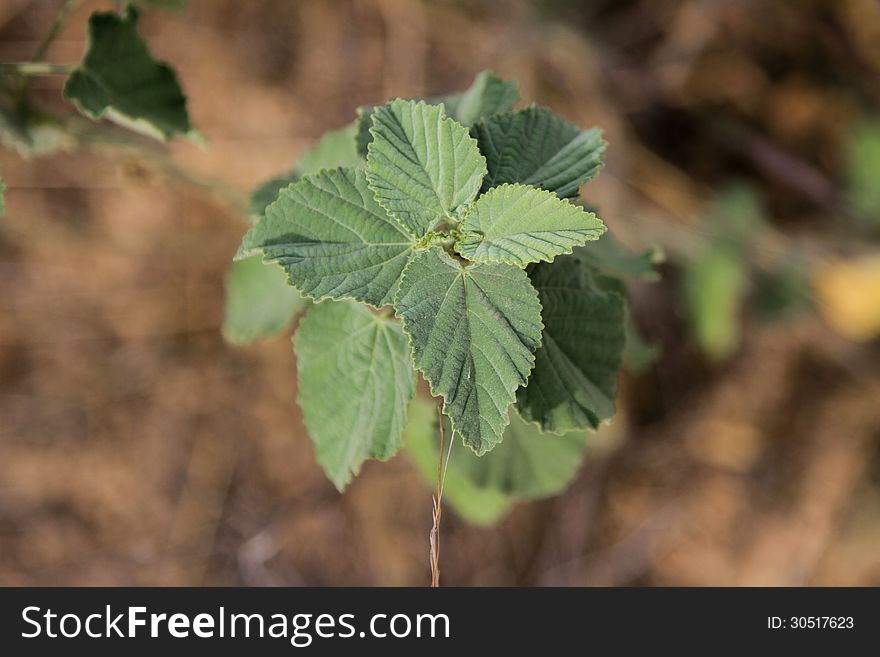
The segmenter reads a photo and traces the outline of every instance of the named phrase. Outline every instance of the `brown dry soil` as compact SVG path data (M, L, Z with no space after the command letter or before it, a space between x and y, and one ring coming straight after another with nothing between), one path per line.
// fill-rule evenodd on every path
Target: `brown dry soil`
M539 3L554 21L537 21L528 3L420 2L400 0L254 2L190 0L186 13L147 12L142 27L156 53L178 66L195 121L211 142L207 151L184 141L159 150L96 147L28 161L0 148L0 171L10 186L0 229L0 585L91 584L256 585L425 584L431 495L404 457L368 465L342 497L319 471L296 404L295 363L288 334L245 349L226 345L220 334L224 273L245 226L241 215L247 188L289 166L323 130L345 124L358 104L460 88L485 66L520 81L525 101L540 100L576 123L603 125L610 143L609 164L589 192L614 230L630 245L665 244L673 257L664 282L636 289L636 314L647 335L663 344L664 357L644 374L625 376L618 419L595 443L574 485L557 498L520 506L494 529L478 529L444 513L442 562L444 583L457 585L880 584L880 375L877 346L845 342L812 314L794 323L765 326L745 316L744 344L726 365L707 364L691 341L676 294L675 247L701 237L700 211L712 188L731 175L746 175L760 187L781 238L821 243L840 178L835 148L853 115L878 103L879 22L866 1L756 4L752 2L591 3ZM17 1L0 7L0 62L26 59L60 3ZM86 15L104 3L88 2L77 10L49 55L53 62L74 62L82 53ZM36 80L33 93L49 106L63 109L56 78ZM845 72L845 84L830 78L825 67Z

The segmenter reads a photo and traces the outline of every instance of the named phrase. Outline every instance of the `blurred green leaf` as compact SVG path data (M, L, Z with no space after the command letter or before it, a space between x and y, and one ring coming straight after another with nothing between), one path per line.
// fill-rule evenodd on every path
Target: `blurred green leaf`
M112 12L95 12L89 18L89 44L84 59L68 78L64 87L64 97L75 104L82 113L95 120L107 118L126 127L165 141L176 134L196 136L188 115L185 98L176 73L168 64L155 60L137 30L138 12L129 6L124 17Z
M491 488L481 488L468 478L466 469L461 470L457 462L465 459L484 460L491 457L492 453L479 457L459 445L453 452L447 472L444 488L444 502L451 504L462 517L475 524L484 526L494 524L510 509L514 502L511 496ZM439 454L438 414L435 404L417 396L409 405L409 420L404 433L404 445L408 457L430 486L436 486L437 469ZM447 439L451 439L451 428L447 422Z
M620 243L611 232L606 232L602 237L574 250L573 254L580 262L595 272L604 276L622 279L658 280L659 276L655 266L663 257L658 248L651 248L638 253L631 251Z
M226 276L225 315L223 329L224 338L233 343L247 343L277 334L289 326L297 312L306 306L306 302L295 289L288 285L284 271L276 264L264 264L260 256L254 256L233 263Z
M267 207L277 199L280 190L297 181L303 176L318 172L322 169L345 167L359 168L364 166L365 160L358 155L356 148L357 122L343 128L326 133L316 145L303 152L296 166L289 172L268 180L261 184L252 192L248 212L250 219L255 221L264 214Z
M709 216L709 220L714 240L723 240L746 252L756 241L760 231L765 226L764 212L759 198L754 189L747 184L734 184L722 190L712 206Z
M48 118L28 107L18 107L14 109L0 107L0 139L4 146L14 150L22 157L26 159L47 155L59 150L66 150L74 147L74 138L64 130L63 126L56 121Z
M880 228L880 170L880 119L872 119L858 124L849 136L847 152L850 197L859 219L865 226L874 229Z
M359 155L366 158L368 154L368 147L373 138L370 130L372 126L372 118L376 108L375 106L362 106L357 109L358 118L356 120L357 129L356 136L356 148Z
M132 5L146 7L152 7L164 9L169 9L177 11L185 9L186 5L186 0L119 0L119 4L124 5Z
M286 177L279 177L270 179L261 184L252 192L249 203L248 214L251 221L255 221L264 215L267 207L276 200L280 191L289 185L299 180L299 175L293 172Z
M739 315L747 281L747 273L742 256L734 249L724 243L716 243L685 265L683 273L683 295L698 343L706 354L717 361L730 356L738 345L740 336Z
M447 423L445 432L447 441L454 440L446 474L444 497L464 518L476 524L487 525L496 522L514 502L537 499L558 493L573 480L582 463L588 432L570 433L562 436L542 434L535 426L527 423L514 413L504 433L503 441L492 452L478 457L469 450L463 449L458 436L452 437L451 426ZM417 397L410 405L410 421L405 432L405 446L409 457L428 483L436 483L439 454L439 429L436 405Z
M361 158L356 149L357 124L353 122L343 128L325 133L315 146L305 151L300 157L294 170L300 177L315 173L323 169L342 167L358 168L365 166L365 160Z
M625 327L625 339L623 359L625 367L630 371L637 374L642 372L652 365L658 358L660 354L660 348L655 344L646 342L632 318L628 312Z
M487 69L478 74L469 88L465 91L434 98L429 101L433 104L443 103L447 115L462 124L469 127L478 121L512 109L519 99L518 83L504 80Z
M752 303L760 317L766 321L786 321L796 318L811 307L811 282L807 264L798 258L788 257L766 269L758 270L752 288Z

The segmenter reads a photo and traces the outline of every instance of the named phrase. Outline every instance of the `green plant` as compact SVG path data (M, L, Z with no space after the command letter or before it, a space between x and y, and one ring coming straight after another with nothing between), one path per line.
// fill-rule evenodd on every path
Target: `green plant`
M448 432L472 450L453 458L447 472L452 502L474 521L492 521L514 500L549 495L565 486L578 469L586 435L612 416L625 339L626 311L624 278L652 272L652 254L633 255L607 238L587 247L606 231L602 221L576 202L581 185L597 175L606 145L597 129L581 130L542 107L512 108L519 96L516 85L484 71L467 91L431 100L394 100L384 106L361 108L356 122L325 137L292 172L267 182L254 193L252 211L257 220L242 242L235 267L260 256L313 304L294 338L299 365L299 400L319 461L340 491L368 458L389 459L407 442L409 454L427 476L436 460L436 417L415 397L417 372L423 374L433 395L439 397Z
M254 190L248 212L252 224L228 274L224 334L231 342L246 343L284 330L307 308L295 337L299 371L299 399L319 463L341 491L369 458L388 460L407 442L408 454L423 473L437 444L439 421L416 396L418 372L424 376L433 395L439 397L450 444L460 439L471 451L457 454L448 470L450 498L471 520L491 522L514 501L547 495L562 489L578 470L587 434L611 417L625 342L639 346L627 315L625 279L653 275L651 254L631 254L607 237L604 222L577 200L582 185L598 175L606 145L598 129L581 130L540 106L513 110L519 99L518 85L483 71L465 91L427 100L399 100L358 110L358 118L343 129L328 133L291 168ZM74 65L44 63L47 50L78 2L67 0L32 61L0 66L0 137L27 158L91 143L143 146L133 132L163 141L179 135L203 141L188 115L184 93L174 69L155 59L138 31L139 10L149 6L180 9L180 0L121 2L120 11L98 11L89 17L89 42L81 62ZM54 115L33 102L28 91L31 76L66 75L63 95L83 117Z
M741 315L754 310L756 317L765 321L784 320L797 317L809 307L808 272L806 264L799 254L787 251L758 259L758 239L769 230L759 198L753 189L743 184L729 186L718 196L708 214L709 229L705 241L695 254L683 261L681 286L682 298L697 342L703 352L713 361L724 361L735 352L741 341Z

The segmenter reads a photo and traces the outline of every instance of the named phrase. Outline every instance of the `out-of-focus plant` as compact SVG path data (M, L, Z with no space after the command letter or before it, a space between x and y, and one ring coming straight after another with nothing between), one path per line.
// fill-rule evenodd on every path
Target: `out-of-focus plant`
M747 302L760 318L769 321L794 317L809 306L809 273L807 265L797 254L785 253L769 262L758 262L755 250L765 228L764 211L753 189L743 185L731 187L720 194L709 212L707 240L693 257L685 260L682 266L682 296L697 342L709 358L720 361L732 355L740 343L742 321Z
M848 191L853 210L857 221L871 232L880 233L880 184L877 183L880 170L880 118L861 121L851 132L847 141L847 151Z
M54 23L34 54L34 61L0 65L0 138L7 147L13 148L25 157L44 155L58 149L71 147L82 135L83 128L70 122L69 117L51 114L34 103L28 94L31 77L43 75L66 75L63 96L83 115L96 121L106 119L133 131L164 141L179 134L201 140L190 120L183 91L176 73L170 65L155 59L138 30L139 6L182 7L181 0L145 0L123 3L122 11L97 11L90 16L88 24L88 45L82 60L76 65L53 64L42 61L78 1L68 0L63 5Z

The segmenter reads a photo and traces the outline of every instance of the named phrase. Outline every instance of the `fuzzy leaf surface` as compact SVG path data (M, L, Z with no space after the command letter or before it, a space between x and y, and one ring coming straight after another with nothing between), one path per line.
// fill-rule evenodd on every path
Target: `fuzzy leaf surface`
M501 439L504 427L509 423L508 413L517 388L525 382L534 363L534 352L540 343L542 326L538 296L524 271L512 265L476 263L466 267L438 248L432 248L415 256L405 271L394 305L411 340L415 364L429 382L433 394L442 395L445 401L444 410L467 445L480 455L492 449Z
M284 189L245 237L239 253L245 255L261 249L266 260L279 263L287 272L290 282L305 295L314 299L355 299L378 307L391 301L416 241L374 201L363 171L358 169L334 169L308 176Z
M177 134L194 134L187 110L186 101L176 73L167 63L156 61L137 30L138 12L129 6L124 17L114 12L96 12L91 15L88 26L89 44L84 59L68 78L64 87L64 97L73 102L82 113L95 120L107 118L128 128L165 140Z
M397 452L402 443L401 435L406 423L406 408L415 391L415 379L406 338L399 325L392 317L376 315L365 306L351 302L326 302L314 306L303 320L295 337L299 374L299 401L310 436L316 447L317 459L335 486L341 491L358 471L366 458L387 460Z
M535 354L535 365L526 387L517 392L517 406L524 419L537 423L543 431L562 432L580 429L594 429L614 414L614 401L625 338L625 301L618 294L600 289L586 270L573 257L563 257L553 262L537 264L528 274L539 294L543 310L544 329L541 346Z
M530 262L551 261L558 255L571 252L574 247L599 238L606 229L602 221L593 214L547 191L521 184L505 184L488 191L476 201L461 224L461 237L456 246L459 253L470 260L485 262L505 262L523 267Z
M540 107L530 107L522 110L500 114L476 124L473 128L481 151L487 159L488 173L483 182L483 191L505 183L523 183L554 192L563 199L577 196L580 186L597 175L602 165L602 156L607 145L598 129L582 130L559 117L548 109Z
M444 218L453 216L459 208L470 203L479 191L482 179L486 172L486 161L467 129L444 115L442 106L427 105L423 102L396 100L377 109L373 115L373 140L368 146L367 178L378 202L412 234L422 237Z
M427 100L431 104L444 104L446 115L465 126L470 126L480 120L511 109L519 99L519 88L516 82L503 80L489 70L485 70L478 74L471 85L466 91L453 93ZM370 131L375 106L363 106L358 109L357 132L356 140L358 153L363 157L367 156L369 143L374 139Z

